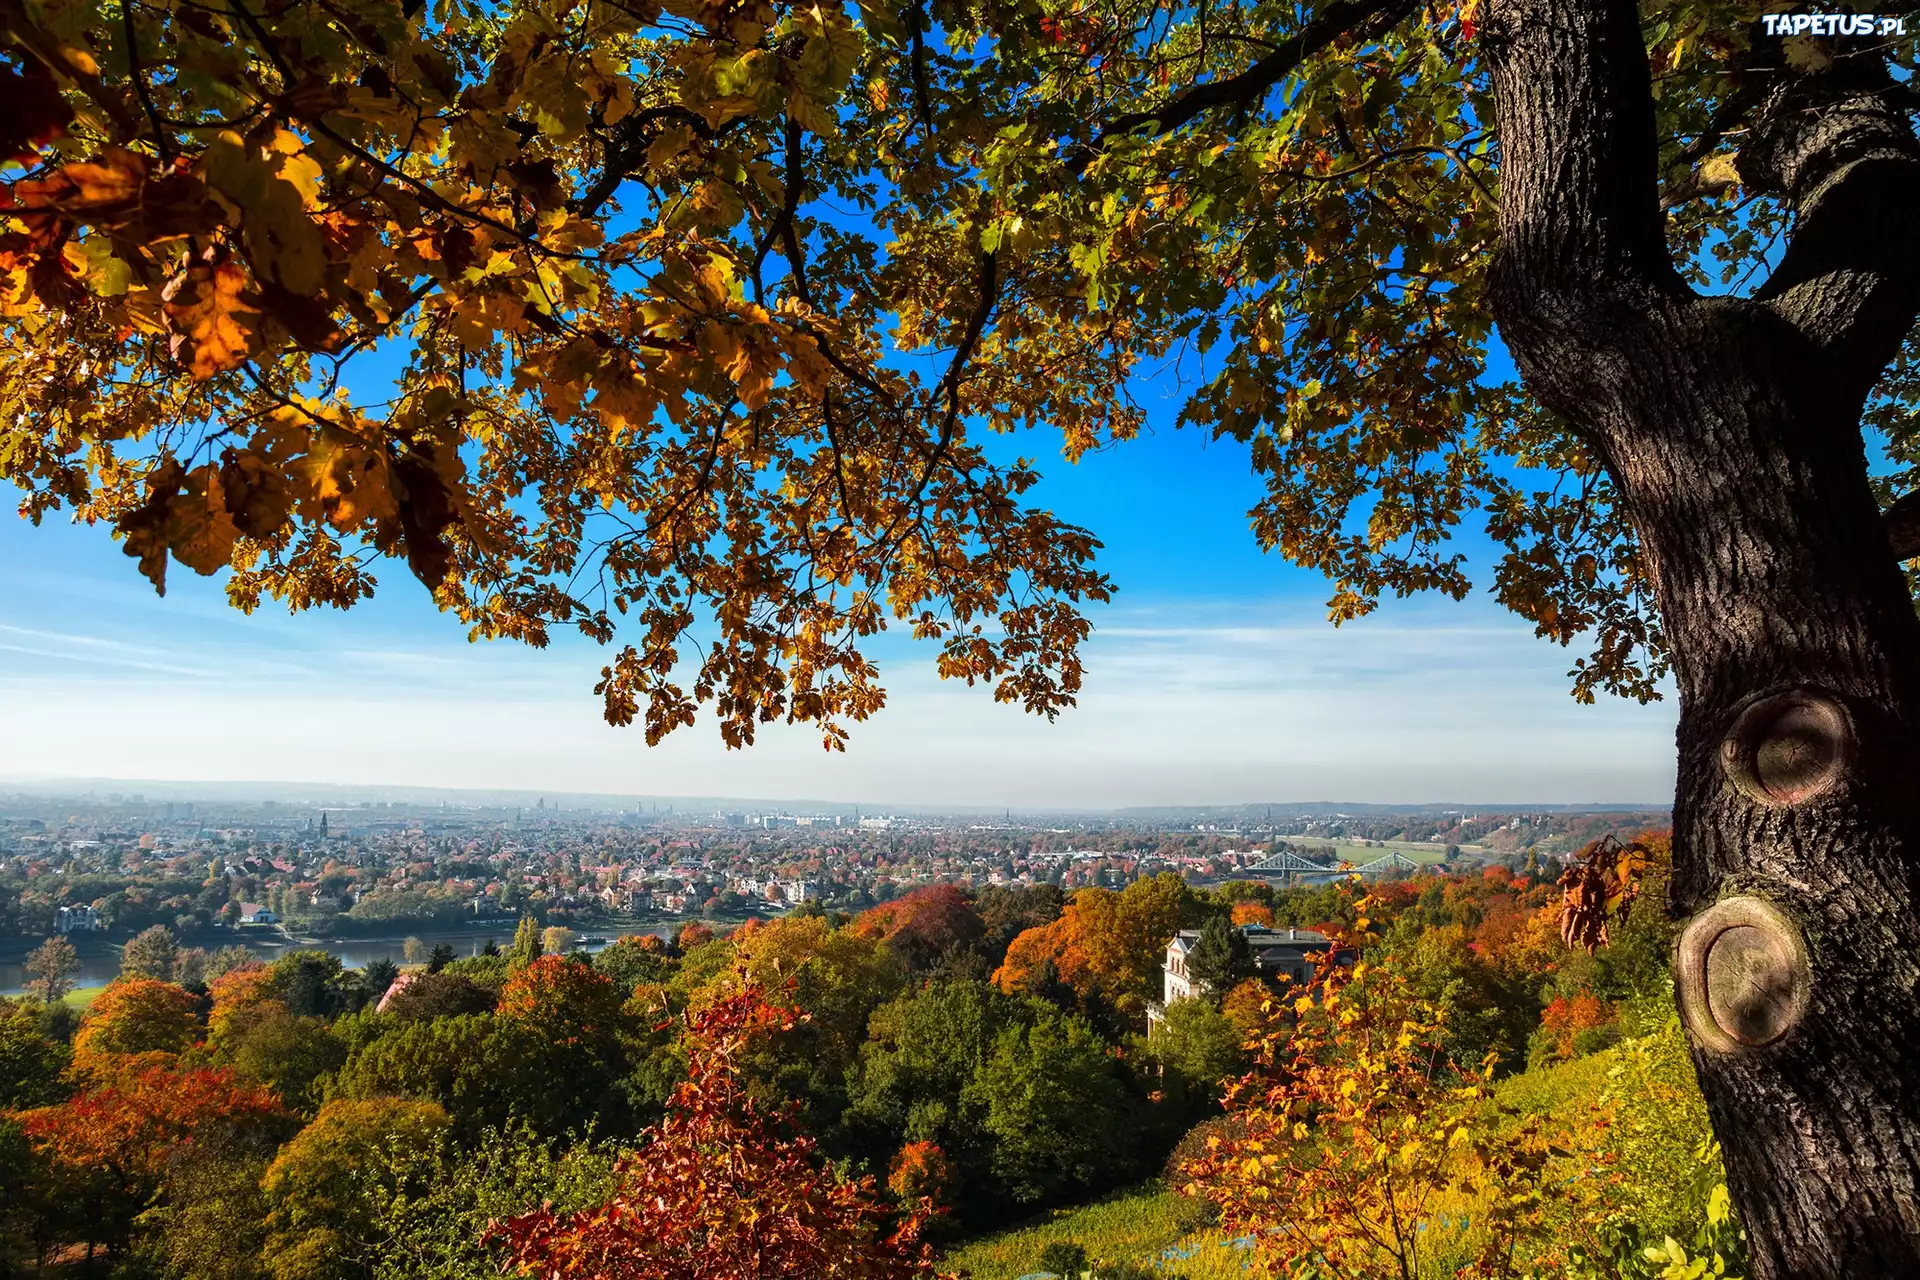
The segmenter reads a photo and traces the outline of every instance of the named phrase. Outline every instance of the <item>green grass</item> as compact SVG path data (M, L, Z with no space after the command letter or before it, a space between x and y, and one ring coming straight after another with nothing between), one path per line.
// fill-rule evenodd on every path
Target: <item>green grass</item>
M942 1270L963 1270L977 1280L1011 1280L1037 1270L1039 1254L1049 1242L1064 1241L1081 1244L1092 1261L1127 1260L1147 1263L1190 1233L1194 1224L1191 1203L1155 1183L1117 1193L1090 1205L1054 1212L1048 1219L996 1233L957 1247L942 1260Z
M68 1005L77 1009L86 1010L100 994L106 989L104 984L92 986L79 987L68 993L64 1002Z

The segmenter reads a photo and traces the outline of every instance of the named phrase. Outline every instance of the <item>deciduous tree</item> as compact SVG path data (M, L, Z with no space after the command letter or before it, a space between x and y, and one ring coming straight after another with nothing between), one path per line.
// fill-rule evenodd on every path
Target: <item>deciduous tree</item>
M784 1117L757 1104L738 1073L738 1057L753 1038L787 1028L794 1014L768 1004L759 988L747 987L713 1002L692 1017L688 1028L689 1078L677 1090L666 1117L619 1166L617 1194L603 1206L567 1215L546 1210L506 1220L499 1229L514 1264L526 1275L604 1277L608 1280L809 1280L903 1280L934 1275L929 1250L918 1241L918 1213L896 1217L870 1178L847 1178L826 1165L807 1136L790 1131Z
M73 1043L76 1066L109 1075L118 1070L117 1060L147 1054L177 1055L196 1041L200 1033L198 997L171 983L144 977L121 978L110 984L91 1004Z
M438 1135L449 1125L447 1114L433 1102L380 1098L332 1101L279 1151L260 1183L268 1211L265 1261L274 1280L326 1280L343 1274L366 1273L374 1260L370 1226L382 1207L379 1192L391 1189L395 1170L432 1154Z
M157 587L172 567L222 572L236 605L349 606L373 591L378 556L405 564L476 637L620 639L597 686L608 718L659 738L712 707L730 745L783 718L816 726L830 746L883 701L871 638L892 623L940 646L939 671L1051 716L1078 696L1087 605L1109 597L1095 536L1031 503L1034 468L990 458L982 432L1055 427L1069 459L1140 430L1131 377L1181 350L1206 356L1180 420L1245 447L1266 491L1249 515L1261 544L1331 576L1334 620L1364 616L1386 592L1471 589L1453 533L1476 523L1496 542L1495 597L1575 656L1576 695L1680 693L1673 913L1702 921L1677 982L1762 1275L1905 1276L1920 1266L1920 1071L1896 1049L1920 1038L1915 773L1920 727L1920 626L1905 566L1920 552L1920 220L1912 36L1769 35L1749 7L1597 0L1328 0L1290 5L694 4L352 0L266 9L52 0L5 11L8 219L0 251L0 465L36 521L61 510L112 531ZM380 402L345 392L359 356L399 349L402 368ZM1779 1002L1705 990L1749 961L1768 964ZM1519 379L1490 360L1496 324Z
M38 1010L29 1003L0 1003L0 1112L35 1107L54 1102L65 1092L61 1076L72 1059L69 1046L50 1032Z
M29 977L27 988L48 1004L60 1002L73 988L73 976L81 967L75 947L65 937L55 936L48 939L29 953L24 962L24 968Z
M142 930L123 947L121 969L123 975L170 981L175 979L174 968L179 949L174 933L164 925L154 925Z
M941 883L919 887L896 899L862 913L853 923L855 930L882 938L910 969L924 970L932 967L944 955L974 947L985 936L985 927L972 902L959 889L949 884Z
M155 1064L126 1069L104 1084L58 1104L20 1113L19 1122L36 1151L48 1161L62 1193L85 1211L80 1218L87 1241L126 1247L136 1213L143 1209L165 1175L167 1155L183 1140L209 1138L222 1127L253 1128L275 1124L283 1112L273 1093L240 1083L226 1070L206 1068L179 1070Z

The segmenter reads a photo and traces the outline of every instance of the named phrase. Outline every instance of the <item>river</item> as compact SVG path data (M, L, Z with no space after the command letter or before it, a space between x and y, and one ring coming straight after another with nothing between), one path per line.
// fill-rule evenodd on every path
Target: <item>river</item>
M346 968L359 968L379 958L402 963L406 938L417 937L429 950L440 944L450 945L460 958L481 954L489 940L504 950L511 944L516 925L510 921L492 925L478 925L454 929L427 929L385 937L359 937L319 941L306 946L289 940L277 930L253 929L220 932L191 939L182 945L202 945L208 950L238 942L268 962L293 949L321 949L339 957ZM111 981L120 972L120 946L94 937L73 934L82 967L74 978L76 987L100 986ZM581 931L581 935L595 940L577 948L592 953L616 937L637 932L671 936L679 923L624 924L590 932ZM22 993L26 977L20 957L0 961L0 994L15 995Z

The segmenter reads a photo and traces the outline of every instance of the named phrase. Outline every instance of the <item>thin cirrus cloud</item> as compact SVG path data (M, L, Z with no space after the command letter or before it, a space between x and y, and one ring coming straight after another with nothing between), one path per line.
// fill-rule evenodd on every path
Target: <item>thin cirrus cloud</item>
M454 626L356 646L350 619L251 628L254 621L138 604L65 631L0 621L0 648L15 656L0 679L0 777L78 776L550 789L642 795L713 794L885 804L1082 808L1301 799L1481 803L1656 802L1672 788L1671 704L1578 706L1566 695L1566 657L1486 605L1393 605L1336 631L1306 602L1184 603L1105 608L1097 617L1080 705L1051 723L993 701L989 690L936 679L928 646L884 639L878 651L890 705L854 732L850 751L828 754L805 726L768 725L751 751L726 752L707 722L648 749L639 730L607 728L591 691L604 651L570 640L548 649L464 644Z

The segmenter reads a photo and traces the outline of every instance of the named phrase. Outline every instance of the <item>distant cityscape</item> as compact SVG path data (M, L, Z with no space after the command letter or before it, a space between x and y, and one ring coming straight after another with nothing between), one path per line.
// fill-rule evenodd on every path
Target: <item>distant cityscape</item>
M446 793L409 799L349 799L328 789L289 788L268 799L249 786L208 786L197 800L174 784L165 790L0 791L0 945L9 955L56 931L127 935L158 923L189 937L268 930L289 941L373 937L510 922L524 915L586 931L681 919L738 920L796 909L860 911L927 883L1121 888L1137 878L1172 869L1197 886L1250 875L1295 878L1313 868L1359 867L1388 872L1418 864L1526 863L1554 859L1606 833L1629 833L1668 821L1660 808L1394 806L1303 803L1091 814L945 813L770 802Z

